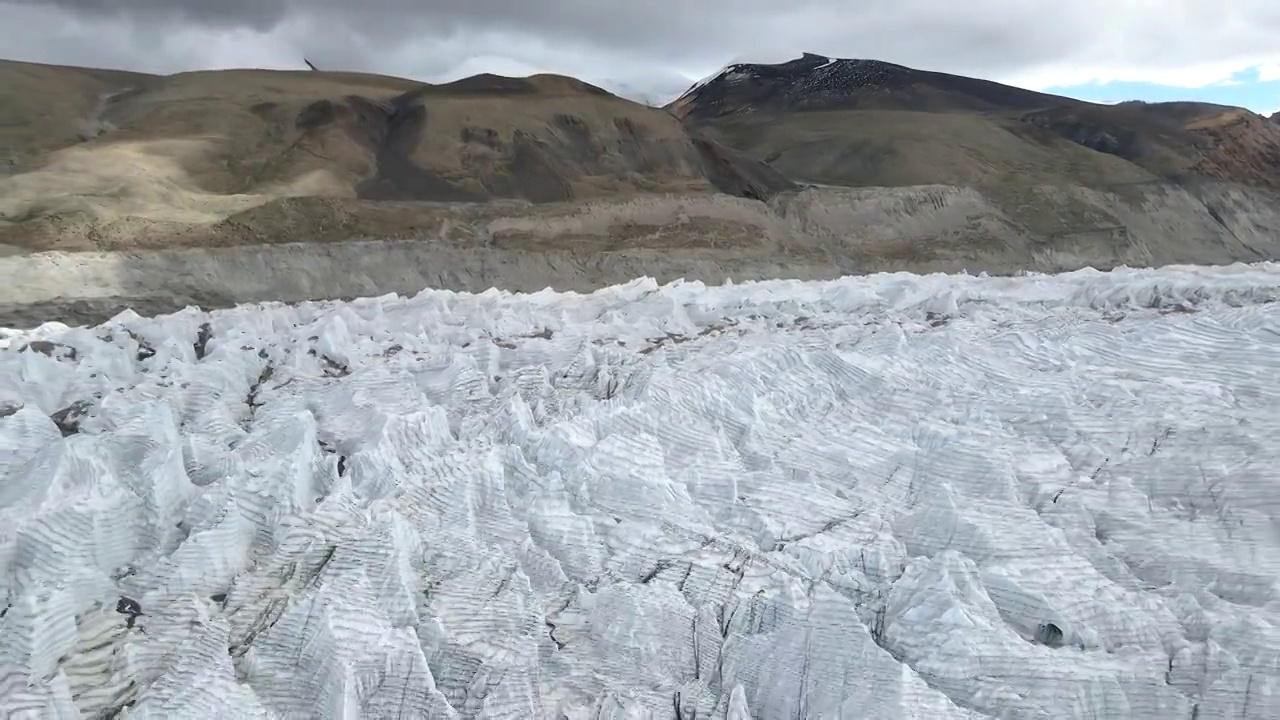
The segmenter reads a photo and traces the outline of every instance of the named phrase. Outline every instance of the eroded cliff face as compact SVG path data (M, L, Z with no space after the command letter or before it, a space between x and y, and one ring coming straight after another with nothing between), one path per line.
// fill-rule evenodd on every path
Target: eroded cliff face
M130 305L142 312L168 312L192 303L211 308L261 300L298 301L413 292L429 287L480 292L491 287L532 292L546 288L585 291L641 276L718 282L780 278L818 279L880 271L1016 273L1110 267L1251 262L1280 256L1280 204L1273 193L1222 183L1201 183L1194 188L1155 183L1127 186L1122 194L1065 186L1029 186L1019 196L988 195L977 189L940 185L900 188L814 188L780 194L767 203L722 195L669 195L546 205L486 203L437 206L428 218L414 204L302 200L255 209L235 222L217 225L217 234L167 235L140 246L136 235L119 238L115 250L0 257L0 270L13 281L0 286L0 325L28 325L50 319L96 323ZM353 228L380 228L385 239L349 242Z

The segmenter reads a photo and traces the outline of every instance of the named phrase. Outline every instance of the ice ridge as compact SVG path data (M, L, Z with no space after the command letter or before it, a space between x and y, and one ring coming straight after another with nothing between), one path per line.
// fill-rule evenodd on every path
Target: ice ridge
M820 283L781 281L715 287L644 280L587 295L436 292L292 306L268 304L146 318L127 312L96 328L49 325L0 338L0 707L13 718L1057 718L1280 718L1280 265L1263 264L1018 277L882 275Z

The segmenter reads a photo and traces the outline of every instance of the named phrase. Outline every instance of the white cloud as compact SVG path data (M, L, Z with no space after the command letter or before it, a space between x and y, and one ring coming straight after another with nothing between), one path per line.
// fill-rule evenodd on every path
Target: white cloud
M1280 65L1267 65L1268 59L1280 62L1280 50L1269 56L1258 56L1213 63L1201 63L1170 67L1106 65L1078 65L1071 67L1050 67L1027 71L1015 71L1004 77L1002 81L1036 90L1052 87L1071 87L1092 84L1106 84L1116 82L1145 83L1190 89L1196 89L1225 84L1234 84L1237 75L1256 69L1261 75L1265 68L1280 68Z
M865 0L853 6L840 0L647 0L638 3L621 0L369 0L278 0L274 2L177 0L0 0L0 51L10 57L45 62L121 67L160 72L230 66L300 67L304 55L319 65L431 79L451 78L482 71L516 74L537 70L564 73L644 96L667 96L731 61L777 62L809 51L843 57L875 58L926 69L983 77L1033 88L1115 82L1147 82L1192 89L1228 82L1238 73L1257 67L1264 79L1280 79L1280 4L1270 0L1235 0L1227 6L1210 0L1082 0L1072 3L1046 3L1029 0L975 0L949 4L934 0Z

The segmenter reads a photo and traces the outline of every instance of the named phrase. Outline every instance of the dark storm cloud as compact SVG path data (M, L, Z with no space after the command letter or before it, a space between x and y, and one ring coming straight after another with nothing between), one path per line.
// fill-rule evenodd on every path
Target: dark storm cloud
M161 18L183 20L215 27L245 27L257 29L268 29L284 18L290 4L287 0L225 0L217 2L153 0L15 0L15 4L59 9L78 16L86 20L120 17L154 21Z
M556 71L662 94L731 60L779 61L806 51L846 57L871 57L916 66L1034 85L1095 79L1146 79L1195 85L1229 75L1231 70L1280 61L1280 4L1269 0L1239 0L1228 5L1202 0L1082 0L1068 4L1033 0L865 0L857 4L833 0L427 0L0 0L0 53L37 61L131 67L162 72L196 68L252 65L297 67L303 54L320 65L432 78L467 71Z
M839 0L735 0L666 0L601 2L596 0L400 0L176 0L19 0L19 4L60 10L84 18L121 17L142 25L179 20L216 29L269 30L291 17L315 18L327 40L340 44L344 35L407 41L415 37L426 40L484 31L504 32L641 53L674 52L683 56L718 55L759 47L798 52L812 45L838 45L850 50L860 46L881 54L894 49L905 55L933 47L964 51L969 57L1019 62L1047 50L1033 20L1060 13L1053 32L1068 32L1081 14L1039 9L1029 11L1027 2L1000 1L965 5L965 12L951 11L938 0L866 0L853 6Z

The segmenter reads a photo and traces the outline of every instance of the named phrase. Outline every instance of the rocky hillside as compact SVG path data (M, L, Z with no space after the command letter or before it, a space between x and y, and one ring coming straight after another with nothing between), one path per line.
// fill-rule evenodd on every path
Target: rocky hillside
M1280 187L1280 164L1275 153L1280 144L1280 125L1238 108L1201 103L1128 103L1100 105L945 73L927 72L873 60L835 59L807 53L799 59L775 65L736 64L691 89L668 106L686 125L766 162L793 177L820 183L859 186L899 186L941 182L957 184L1066 183L1100 187L1192 177L1270 188Z
M667 107L680 118L701 120L740 114L774 114L798 111L880 110L941 111L999 111L1011 109L1030 110L1041 108L1050 102L1073 104L1079 102L978 79L918 70L877 60L835 59L806 52L801 58L780 64L734 63L709 80L696 85Z
M1 162L8 171L0 179L0 245L32 249L96 247L113 237L164 235L215 225L250 211L261 220L288 198L309 198L446 202L522 201L544 203L653 192L714 192L764 199L792 186L777 173L686 129L668 113L622 99L578 80L553 75L514 79L483 75L440 86L361 74L319 72L221 71L159 76L0 62ZM392 234L397 228L357 228L363 234Z
M780 65L738 64L696 86L666 109L648 108L571 78L478 76L441 86L372 75L325 72L224 71L158 76L0 61L0 257L0 324L100 320L126 306L152 311L260 300L301 300L413 291L426 285L463 290L569 288L584 290L642 275L707 280L834 276L879 270L1020 272L1181 263L1210 264L1280 258L1280 123L1236 108L1199 103L1097 105L979 80L878 62L807 56Z

